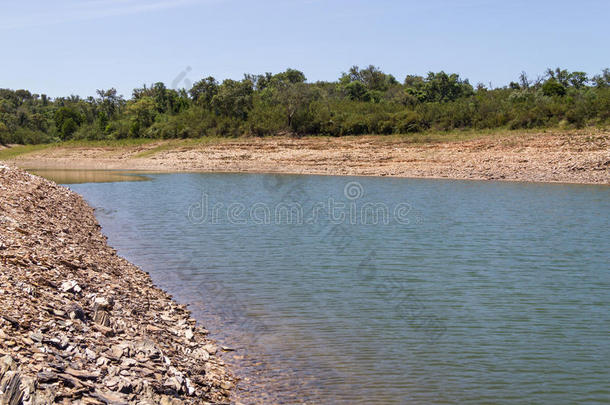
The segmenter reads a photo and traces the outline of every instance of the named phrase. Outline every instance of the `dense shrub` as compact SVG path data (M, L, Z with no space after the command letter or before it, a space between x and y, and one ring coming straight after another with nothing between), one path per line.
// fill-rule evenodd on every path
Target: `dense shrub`
M562 126L578 128L590 125L607 125L610 121L610 69L590 78L583 72L572 72L562 69L547 70L545 78L532 84L523 73L518 81L501 88L491 89L479 84L476 89L458 75L441 72L420 76L408 75L402 83L374 66L361 69L354 65L335 82L307 83L303 73L293 69L277 74L248 75L242 80L226 80L220 83L211 76L199 81L188 91L168 89L162 82L134 89L131 99L126 100L113 89L97 91L98 98L91 97L85 100L75 96L53 99L24 90L0 89L0 143L35 143L74 139L120 139L129 137L162 139L213 136L233 137L242 135L267 136L284 133L329 135L334 136L372 134L405 134L429 130L482 129L504 128L517 129Z

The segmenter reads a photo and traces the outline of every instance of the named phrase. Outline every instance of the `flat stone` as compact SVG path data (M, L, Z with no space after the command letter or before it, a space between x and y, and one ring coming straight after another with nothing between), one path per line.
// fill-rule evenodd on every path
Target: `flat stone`
M217 346L211 343L210 343L208 344L207 344L203 347L208 353L212 355L216 354L218 349Z
M185 332L185 336L187 340L192 340L194 336L192 329L187 329Z
M78 293L82 291L81 287L78 285L77 281L73 280L69 280L64 282L61 284L61 290L64 292L71 292Z

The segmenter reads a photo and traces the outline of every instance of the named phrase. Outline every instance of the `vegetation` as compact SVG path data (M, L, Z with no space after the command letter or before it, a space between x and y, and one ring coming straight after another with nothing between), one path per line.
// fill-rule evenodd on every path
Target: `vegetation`
M75 140L104 140L237 137L241 135L310 134L333 136L372 134L405 134L432 131L508 129L525 129L564 126L578 128L591 125L607 125L610 120L610 68L595 76L557 68L532 81L523 72L518 80L500 88L490 88L480 84L475 87L456 74L430 72L425 76L407 75L403 82L373 66L362 69L354 65L335 82L308 83L304 74L291 68L279 74L247 75L240 81L228 79L220 83L214 77L207 77L195 83L191 89L170 90L162 83L134 89L130 99L126 100L113 89L97 91L97 97L82 98L74 96L53 99L24 90L0 89L0 144L35 144Z

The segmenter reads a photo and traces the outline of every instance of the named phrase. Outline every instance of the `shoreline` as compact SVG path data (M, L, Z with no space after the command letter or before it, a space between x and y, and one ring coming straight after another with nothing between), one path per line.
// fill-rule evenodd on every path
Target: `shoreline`
M117 254L107 243L90 206L78 194L45 179L0 164L0 290L5 304L0 310L0 386L8 387L0 396L0 400L20 398L23 403L49 403L63 401L97 404L120 403L164 404L213 402L224 403L231 398L236 381L219 356L222 349L207 337L209 332L197 324L186 307L175 302L171 296L154 285L149 275Z
M108 173L112 175L140 177L137 181L146 181L146 175L179 174L258 174L296 176L323 176L352 177L356 178L361 177L368 178L383 177L403 179L426 180L456 181L475 182L484 182L493 181L507 183L538 184L571 185L594 186L610 186L610 181L606 182L591 182L547 181L525 180L498 178L491 179L481 178L459 178L424 176L386 176L370 174L343 174L309 173L278 171L258 171L254 170L242 171L224 171L220 170L210 171L191 170L187 169L167 170L158 170L118 169L107 169L101 168L91 169L49 168L36 168L24 167L19 168L29 173L46 178L43 174L46 172L77 173L84 172L88 173L91 172ZM55 180L51 180L59 184L62 183Z
M351 176L370 176L467 180L482 180L582 184L610 184L610 132L603 130L582 130L569 132L517 134L479 137L474 139L441 142L413 143L406 137L363 136L340 138L309 137L301 138L280 137L224 139L218 142L210 142L187 140L156 141L141 145L123 146L59 146L33 152L12 158L8 162L19 167L34 170L63 169L137 171L144 172L203 172L301 174Z

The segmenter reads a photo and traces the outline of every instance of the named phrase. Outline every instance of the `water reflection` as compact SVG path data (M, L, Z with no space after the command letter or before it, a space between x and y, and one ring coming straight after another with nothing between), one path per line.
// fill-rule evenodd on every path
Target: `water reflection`
M102 170L86 170L64 169L33 169L27 171L29 172L60 184L102 183L113 182L123 182L146 181L151 179L143 174L151 174L148 172L126 171Z

